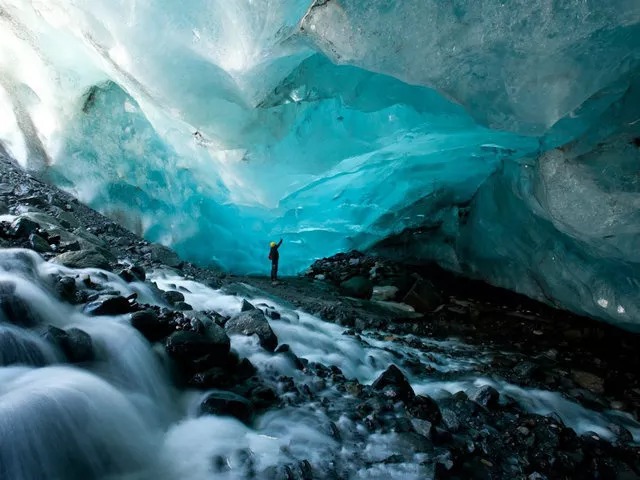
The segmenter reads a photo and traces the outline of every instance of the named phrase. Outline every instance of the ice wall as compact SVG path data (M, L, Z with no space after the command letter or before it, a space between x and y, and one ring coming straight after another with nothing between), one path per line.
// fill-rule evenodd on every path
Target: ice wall
M433 231L436 224L460 246L459 225L449 214L462 205L477 204L485 191L499 196L499 210L476 221L491 228L474 228L467 256L436 240L414 235L409 249L417 261L434 259L453 269L467 268L473 274L538 297L539 291L506 281L505 267L478 245L493 243L507 264L527 265L539 243L526 243L514 251L497 231L517 223L504 212L514 200L530 198L513 185L530 185L529 172L537 172L536 202L525 201L511 213L545 211L545 228L522 225L522 231L572 240L571 252L587 253L575 264L601 258L628 264L633 247L633 214L614 214L625 235L594 244L592 230L606 230L610 193L600 183L610 170L585 164L599 157L598 141L612 145L599 164L633 165L622 143L633 137L623 124L634 123L639 104L629 100L640 63L640 3L635 0L548 0L503 2L498 0L371 0L197 0L179 3L157 0L0 0L0 141L25 167L38 171L94 207L152 239L172 246L185 258L202 263L216 263L238 272L264 272L267 242L284 237L282 272L299 272L315 258L349 248L366 248L404 231ZM547 299L574 306L559 289ZM551 273L531 267L538 284ZM594 185L609 194L593 198Z

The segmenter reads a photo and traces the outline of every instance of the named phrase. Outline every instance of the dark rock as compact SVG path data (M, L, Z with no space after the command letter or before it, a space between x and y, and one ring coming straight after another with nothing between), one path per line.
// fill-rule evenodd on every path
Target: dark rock
M445 427L451 432L457 432L460 428L460 421L457 414L452 410L447 408L441 409L442 418L442 422Z
M45 239L38 235L33 232L29 237L29 241L31 248L37 252L42 253L51 251L51 248L49 244Z
M594 374L588 372L580 371L574 371L570 374L575 383L584 388L593 392L597 394L603 394L605 390L604 389L604 379Z
M19 217L12 224L11 228L12 234L16 237L27 237L37 231L39 227L37 223L27 218Z
M172 331L171 325L166 321L158 316L154 310L144 310L142 311L132 313L131 318L131 325L136 329L151 342L157 342L167 337Z
M410 421L415 432L427 438L431 438L431 433L433 428L433 424L428 421L415 418Z
M176 268L180 266L182 262L176 253L172 250L168 248L161 245L155 244L149 245L150 256L151 260L162 264L171 267Z
M55 289L57 294L60 299L71 303L75 302L76 293L77 291L75 279L71 277L66 276L60 278L55 285Z
M633 442L633 437L631 433L625 428L619 425L615 424L611 424L608 428L616 437L616 441L620 444L624 444Z
M183 294L181 292L170 290L172 291L167 291L163 293L163 297L166 302L170 305L175 305L180 302L184 302L185 298Z
M440 422L442 417L439 406L431 397L424 395L418 395L411 402L408 409L411 415L419 419L426 420L436 425Z
M133 282L137 280L136 278L130 270L126 269L127 270L123 270L117 275L121 278L126 282L129 283Z
M67 331L49 325L43 335L43 338L58 348L63 353L70 363L80 363L92 361L95 357L92 340L89 334L77 328L72 328Z
M125 298L121 296L101 295L98 299L84 306L84 310L86 314L95 316L114 315L118 315L130 313L133 311L131 303Z
M146 279L146 273L143 267L142 267L138 265L134 265L129 268L129 270L139 281L144 282Z
M442 299L439 294L435 291L435 287L429 282L419 278L402 300L402 302L413 307L417 313L430 313L442 304Z
M206 334L200 334L190 331L179 331L172 334L166 341L166 349L168 354L178 365L183 370L190 372L204 371L213 367L224 365L230 350L230 339L220 327L212 326L208 329Z
M65 352L69 360L73 363L78 363L92 361L95 357L92 340L89 334L77 328L72 328L67 331L67 342Z
M76 217L70 213L65 211L61 211L58 216L61 225L66 228L76 228L80 227L80 223Z
M268 307L267 307L264 312L266 316L274 320L277 320L281 318L281 314L276 310L272 308Z
M485 385L478 388L469 394L469 399L486 408L492 408L497 406L499 398L499 392L494 388L488 385Z
M257 308L254 306L245 299L243 299L241 308L241 312L245 312L254 310Z
M8 280L1 280L0 283L0 295L10 295L16 292L16 284L14 281Z
M283 344L278 346L274 353L280 354L290 360L293 364L298 370L303 370L303 365L301 361L294 352L293 352L288 344Z
M5 322L24 327L32 327L37 325L40 321L34 310L20 297L9 292L8 294L0 294L0 320ZM15 287L15 283L8 281L0 282L0 290L9 291Z
M226 331L230 334L240 334L248 336L257 335L261 346L267 350L274 351L278 344L278 340L275 334L269 325L263 313L259 310L252 310L247 312L243 312L231 318L225 325Z
M224 391L214 391L207 396L200 406L201 414L208 415L217 415L232 416L246 423L249 423L253 414L252 404L245 398L232 392Z
M340 284L340 291L343 296L365 299L367 300L371 298L373 291L373 283L367 278L359 276L356 276Z
M185 302L177 302L174 306L175 309L179 311L189 311L193 310L193 307L189 304Z
M44 208L48 206L50 202L49 202L45 199L40 196L30 196L21 199L21 203L25 204L26 205L31 205L31 206Z
M81 250L79 251L67 252L59 255L54 258L54 262L70 268L76 268L80 269L85 268L94 268L106 270L111 270L111 264L104 255L96 250Z
M383 391L385 395L393 399L398 400L407 401L415 397L415 394L410 384L405 376L396 365L391 365L372 384L372 388Z

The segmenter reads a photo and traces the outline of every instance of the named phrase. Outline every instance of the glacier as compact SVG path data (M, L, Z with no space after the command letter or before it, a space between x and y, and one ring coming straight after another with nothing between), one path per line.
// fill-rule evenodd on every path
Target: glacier
M640 97L640 5L637 0L401 0L193 0L186 4L157 0L0 0L0 143L25 168L35 172L151 240L172 246L184 259L241 273L265 272L268 241L284 238L282 273L294 274L319 257L355 247L412 263L438 262L441 266L550 303L633 329L640 325L639 229Z

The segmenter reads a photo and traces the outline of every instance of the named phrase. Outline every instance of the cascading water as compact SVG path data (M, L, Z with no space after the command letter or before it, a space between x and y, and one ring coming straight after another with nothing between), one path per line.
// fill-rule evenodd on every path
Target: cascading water
M433 463L440 452L425 453L396 432L375 433L348 416L356 400L330 381L296 369L291 359L264 350L253 337L232 336L232 348L257 366L262 377L277 388L285 375L314 392L316 397L303 402L291 400L290 405L268 411L250 428L234 418L215 416L199 416L198 404L205 394L174 389L165 358L129 324L128 315L90 317L77 308L58 301L51 292L51 274L74 276L79 283L85 275L107 288L127 295L137 293L139 300L153 305L163 303L144 282L126 283L114 274L93 269L73 270L45 262L31 251L0 250L0 294L15 294L12 298L25 308L22 325L1 324L0 337L2 348L0 375L0 477L10 479L62 479L163 480L223 478L266 478L270 468L306 460L314 465L315 478L335 478L331 472L348 471L351 478L429 478L433 473ZM360 338L344 335L344 329L297 310L246 285L252 303L269 305L278 309L282 318L269 321L281 344L286 342L301 358L339 367L346 377L370 384L391 362L409 370L407 361L416 358L438 371L465 373L490 354L455 341L424 340L418 349L364 335ZM501 392L516 399L527 410L543 414L555 412L579 433L593 431L613 440L616 435L608 429L612 422L625 425L640 441L640 426L625 416L590 411L549 391L535 391L468 375L446 382L430 380L428 374L413 373L408 376L417 393L428 393L437 398L475 385L492 384ZM151 276L161 289L180 289L194 309L233 315L241 310L242 298L160 270ZM50 325L69 330L76 327L90 335L94 352L92 360L73 365L63 362L64 356L38 335ZM400 453L411 456L412 462L384 463L385 458ZM426 354L437 346L443 354ZM341 433L339 442L332 427Z

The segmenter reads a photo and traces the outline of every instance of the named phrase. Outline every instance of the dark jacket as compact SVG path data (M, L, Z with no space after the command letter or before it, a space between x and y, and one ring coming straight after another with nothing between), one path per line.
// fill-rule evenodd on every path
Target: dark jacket
M282 242L282 238L279 243L275 246L270 248L269 258L273 263L277 263L279 260L279 250L278 250L281 245L283 241Z

